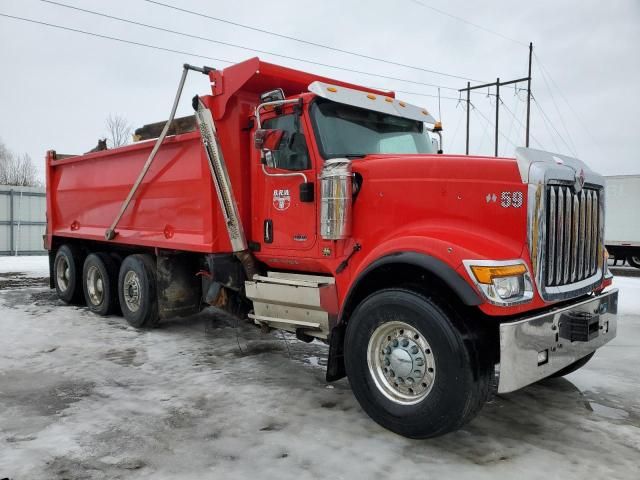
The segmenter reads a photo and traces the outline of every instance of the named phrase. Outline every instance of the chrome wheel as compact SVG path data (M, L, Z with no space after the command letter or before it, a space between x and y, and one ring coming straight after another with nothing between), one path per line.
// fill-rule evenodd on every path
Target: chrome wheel
M104 280L100 271L97 266L91 265L87 271L87 276L86 280L87 284L87 291L90 302L94 305L98 305L102 304L104 297Z
M142 296L140 279L136 272L130 269L125 275L123 285L123 295L128 311L135 312L140 308L141 302L141 294Z
M424 337L413 327L407 323L395 321L382 324L372 334L368 344L367 355L367 360L369 371L379 390L390 400L398 404L409 405L418 403L428 395L434 383L436 371L435 366L435 360L430 346Z
M71 275L71 271L68 259L63 255L59 255L56 260L55 269L56 281L60 291L66 292L69 287Z

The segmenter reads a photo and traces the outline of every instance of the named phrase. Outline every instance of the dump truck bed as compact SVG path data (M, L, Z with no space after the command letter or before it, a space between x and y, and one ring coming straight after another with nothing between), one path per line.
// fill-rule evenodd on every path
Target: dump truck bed
M199 131L166 138L141 185L118 225L115 243L202 252L218 252L231 251L209 170L207 158L202 146ZM47 183L48 236L71 237L101 241L105 241L105 232L110 226L141 170L155 142L147 141L115 149L75 156L57 155L53 150L47 153L46 165Z

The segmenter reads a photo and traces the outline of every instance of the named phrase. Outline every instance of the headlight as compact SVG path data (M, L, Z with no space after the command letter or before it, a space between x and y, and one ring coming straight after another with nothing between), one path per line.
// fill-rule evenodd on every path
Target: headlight
M528 302L533 298L533 286L527 265L520 259L509 261L465 260L464 264L470 276L490 303L505 306Z
M493 278L492 282L496 292L500 298L505 299L521 296L522 295L524 283L521 274L520 276L502 277Z

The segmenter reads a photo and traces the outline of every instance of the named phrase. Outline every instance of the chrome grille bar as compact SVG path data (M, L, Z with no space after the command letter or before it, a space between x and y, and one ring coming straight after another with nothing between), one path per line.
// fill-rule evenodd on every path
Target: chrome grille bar
M602 240L600 236L600 196L599 191L592 188L584 188L577 194L572 187L551 185L547 187L547 223L548 227L544 278L547 286L563 286L584 280L594 275L599 270L598 250Z
M591 208L592 208L592 234L591 257L591 261L592 269L591 274L595 273L598 267L598 260L597 256L599 239L598 237L599 225L599 196L597 192L593 192Z
M554 260L556 259L555 248L556 242L560 246L560 242L556 235L556 224L557 220L556 213L557 200L554 186L550 189L549 199L549 243L548 258L551 260L548 265L547 274L547 283L552 284L554 280L554 268L559 269L562 265L556 261L554 266Z
M578 196L574 195L573 196L572 212L571 235L571 259L570 257L571 265L571 282L575 282L577 279L577 268L578 246L579 220L579 203Z
M586 199L585 192L583 189L579 196L579 220L578 253L577 257L578 269L577 279L580 280L584 278L584 266L585 244L587 239L585 234L586 218Z
M563 241L564 241L564 257L562 260L564 266L562 283L558 282L558 284L565 284L569 282L570 268L570 249L571 227L571 220L572 216L571 203L572 205L571 194L569 188L565 188L565 205L564 209L565 213L565 223L564 227L565 233Z
M562 188L558 188L557 220L556 236L557 252L555 258L550 256L550 261L555 261L555 283L560 282L563 269L563 251L564 245L563 241L564 237L564 194Z
M584 273L583 278L590 276L592 269L591 255L592 233L592 191L588 190L586 196L586 203L585 207L586 213L585 237L584 254Z

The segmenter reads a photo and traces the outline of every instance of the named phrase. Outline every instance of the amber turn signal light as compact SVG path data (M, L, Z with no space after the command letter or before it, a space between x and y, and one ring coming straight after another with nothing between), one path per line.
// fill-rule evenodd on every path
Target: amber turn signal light
M499 266L471 266L471 269L478 282L482 284L491 284L494 278L516 276L525 274L527 271L525 264L515 264L517 265Z

